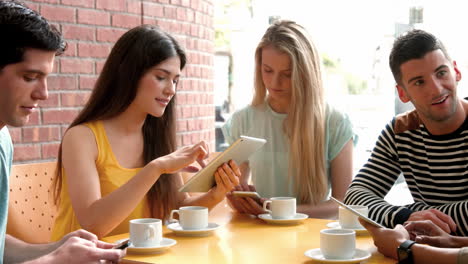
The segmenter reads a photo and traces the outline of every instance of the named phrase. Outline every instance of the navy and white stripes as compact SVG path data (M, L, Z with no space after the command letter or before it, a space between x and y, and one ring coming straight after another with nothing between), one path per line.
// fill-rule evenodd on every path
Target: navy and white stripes
M389 227L393 227L406 221L412 212L435 208L451 216L458 225L457 235L468 236L468 123L467 119L461 127L451 134L439 136L431 135L426 129L417 116L417 112L413 111L397 117L384 128L368 161L355 177L346 195L345 203L369 205L369 217ZM393 206L383 199L402 172L415 203L405 206Z

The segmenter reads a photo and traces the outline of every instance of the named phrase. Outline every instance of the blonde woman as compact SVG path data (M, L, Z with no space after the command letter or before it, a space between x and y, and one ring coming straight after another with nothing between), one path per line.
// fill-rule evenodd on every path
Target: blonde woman
M328 200L330 194L339 199L343 199L352 178L352 156L354 135L350 121L347 116L342 114L331 107L324 101L324 88L322 84L320 60L317 51L305 29L293 21L279 21L269 27L258 45L255 55L255 93L251 105L234 113L223 128L224 136L229 143L233 142L241 135L265 138L268 142L249 159L248 163L241 164L241 185L236 187L237 190L256 190L262 197L289 196L296 197L298 202L298 212L319 218L334 218L337 214L337 207L333 202ZM238 198L228 194L232 206L239 211L257 215L263 213L261 205L249 198Z

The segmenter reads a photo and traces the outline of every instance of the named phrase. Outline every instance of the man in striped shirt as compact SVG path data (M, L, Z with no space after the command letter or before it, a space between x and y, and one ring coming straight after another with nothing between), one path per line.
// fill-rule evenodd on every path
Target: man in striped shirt
M381 132L370 158L357 175L350 186L345 198L345 203L365 205L369 206L369 217L389 227L394 227L407 221L430 220L446 232L464 236L468 235L468 125L467 117L468 111L468 101L457 97L457 85L461 78L461 74L455 62L451 59L442 43L433 35L421 30L413 30L395 40L390 56L390 66L397 85L398 94L402 102L413 102L415 110L396 116ZM386 202L384 198L402 172L415 203L404 206L395 206Z

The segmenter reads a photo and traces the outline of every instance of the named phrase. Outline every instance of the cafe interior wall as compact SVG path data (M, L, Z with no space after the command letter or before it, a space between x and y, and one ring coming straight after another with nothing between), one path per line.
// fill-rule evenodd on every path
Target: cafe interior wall
M39 111L32 114L27 125L20 128L9 127L15 148L14 163L23 163L51 161L56 159L61 139L69 124L74 119L88 99L99 74L114 43L126 31L141 24L151 24L160 26L164 30L169 32L184 46L188 56L188 63L183 72L177 95L177 144L181 146L195 143L205 139L214 150L215 135L213 70L214 46L213 2L209 0L35 0L23 2L44 16L62 32L68 44L67 52L55 60L54 71L48 79L49 97L46 101L41 102Z

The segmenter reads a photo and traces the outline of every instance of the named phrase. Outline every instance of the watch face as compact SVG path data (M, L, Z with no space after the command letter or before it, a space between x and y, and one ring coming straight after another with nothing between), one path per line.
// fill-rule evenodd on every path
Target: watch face
M408 258L408 252L406 250L402 249L399 248L398 252L398 256L399 260L404 260Z

